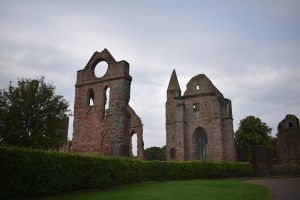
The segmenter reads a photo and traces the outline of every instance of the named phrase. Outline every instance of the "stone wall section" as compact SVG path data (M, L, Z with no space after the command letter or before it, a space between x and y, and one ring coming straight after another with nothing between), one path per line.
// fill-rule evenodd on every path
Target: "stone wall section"
M129 74L129 63L122 61L117 62L112 56L108 50L105 49L101 52L95 52L84 69L77 72L77 79L75 87L75 92L74 115L72 149L75 152L81 152L88 153L92 152L99 153L103 155L128 156L130 155L131 129L131 114L134 114L133 118L137 116L136 114L129 109L130 91L131 82L132 78ZM106 62L108 66L106 73L101 77L96 77L95 72L95 67L101 62ZM142 127L141 125L140 135L140 139L142 142ZM142 153L141 152L139 158L143 158Z
M261 145L255 146L253 154L253 169L254 175L259 176L269 176L278 175L282 176L291 175L299 175L299 168L297 163L300 156L300 130L299 119L294 115L289 114L278 124L277 145L276 143L277 151L277 156L273 154L273 152L265 146Z
M143 126L142 122L140 118L130 106L128 106L128 112L129 112L131 117L130 126L130 132L131 136L130 139L130 143L129 141L131 151L130 153L132 156L132 145L131 147L132 142L132 138L133 134L137 134L137 158L141 160L144 159L144 150L143 133Z
M225 98L221 100L221 105L222 125L222 135L224 154L224 159L227 160L235 160L237 159L235 142L234 139L234 132L233 127L232 110L231 101L228 99Z
M277 147L278 155L279 159L286 160L286 161L291 160L298 159L300 156L300 129L299 120L296 116L292 115L288 114L290 115L286 115L285 119L280 122L278 126L277 143Z

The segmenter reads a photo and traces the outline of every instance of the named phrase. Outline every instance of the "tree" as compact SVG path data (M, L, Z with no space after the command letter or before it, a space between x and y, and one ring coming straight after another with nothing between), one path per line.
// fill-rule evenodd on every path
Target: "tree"
M154 146L149 148L148 148L144 151L145 159L148 160L166 160L165 151L165 146L161 148L159 147Z
M68 109L69 104L61 95L55 95L55 87L44 82L44 77L32 80L28 79L23 79L19 80L17 86L13 86L11 81L7 89L0 90L0 144L25 147L48 149L56 149L62 145L65 141L64 127L64 122L70 111Z
M239 151L245 151L246 153L247 160L252 160L253 156L253 150L255 145L264 145L267 147L271 145L272 140L270 135L272 129L265 124L267 123L262 122L259 118L252 116L247 116L247 117L241 120L239 126L239 127L235 134L237 145Z

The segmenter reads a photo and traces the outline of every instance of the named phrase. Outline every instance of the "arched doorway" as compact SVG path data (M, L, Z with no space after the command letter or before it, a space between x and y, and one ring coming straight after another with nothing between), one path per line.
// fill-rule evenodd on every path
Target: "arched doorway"
M204 129L202 128L197 128L194 133L194 150L195 160L207 160L208 158L208 142L207 135Z

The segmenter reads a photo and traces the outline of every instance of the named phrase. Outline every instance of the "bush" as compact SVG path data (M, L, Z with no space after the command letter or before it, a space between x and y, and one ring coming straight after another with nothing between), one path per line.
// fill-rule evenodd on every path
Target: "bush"
M104 188L112 186L128 184L143 181L152 181L175 180L188 179L211 178L222 178L247 176L251 175L251 167L249 163L233 162L227 162L223 161L217 162L210 161L196 162L176 162L154 161L140 161L127 158L113 157L86 156L71 154L7 147L0 147L0 199L19 199L23 197L32 197L56 194L61 192L85 189Z

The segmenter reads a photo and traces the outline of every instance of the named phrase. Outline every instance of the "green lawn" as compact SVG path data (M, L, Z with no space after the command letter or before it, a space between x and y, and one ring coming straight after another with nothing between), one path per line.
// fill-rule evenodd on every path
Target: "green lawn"
M118 188L93 192L78 192L71 194L54 197L43 198L43 200L136 200L200 200L220 199L233 200L237 199L248 200L267 200L269 196L269 193L267 189L261 186L251 184L235 180L189 180L187 181L175 181L161 182L141 183L129 186Z

